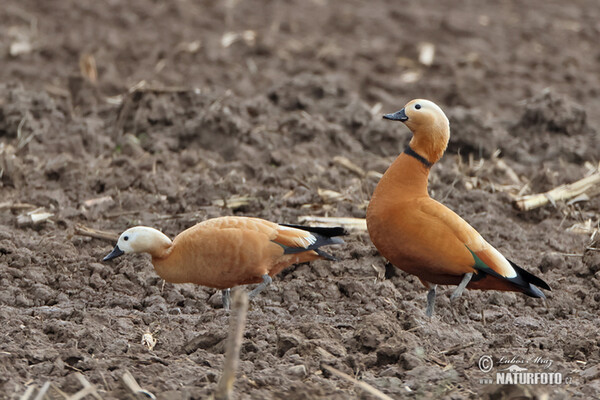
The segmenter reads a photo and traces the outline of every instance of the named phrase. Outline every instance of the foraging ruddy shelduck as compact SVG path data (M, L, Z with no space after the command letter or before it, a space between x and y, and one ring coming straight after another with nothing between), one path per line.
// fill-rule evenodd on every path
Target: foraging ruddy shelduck
M161 278L172 283L193 283L222 290L224 308L228 308L230 301L229 291L233 286L260 283L257 287L250 292L249 297L253 298L272 282L272 277L290 265L320 259L335 260L333 256L321 250L321 246L345 243L338 237L347 234L343 228L335 227L314 227L280 224L257 218L228 216L206 220L182 232L171 241L166 235L154 228L139 226L128 229L121 234L115 247L103 260L107 261L127 253L150 253L156 271Z
M413 136L407 148L391 165L378 183L368 207L366 221L371 240L382 255L398 268L417 276L428 289L426 314L430 317L433 313L437 284L458 285L451 296L451 300L458 298L465 288L521 292L532 297L546 298L539 288L551 290L547 283L508 260L485 240L473 227L452 211L429 196L427 187L430 168L441 158L446 149L450 134L449 122L443 111L433 102L421 99L409 101L399 112L384 115L385 119L403 122L412 132Z

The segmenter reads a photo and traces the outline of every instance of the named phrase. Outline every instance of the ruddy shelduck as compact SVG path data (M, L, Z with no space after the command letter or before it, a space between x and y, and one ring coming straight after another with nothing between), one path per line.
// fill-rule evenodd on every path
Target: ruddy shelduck
M413 136L404 152L398 156L382 177L375 190L367 210L367 227L372 241L381 254L395 266L418 277L428 289L426 314L430 317L433 313L437 284L458 285L451 296L451 300L458 298L465 288L521 292L531 297L546 298L539 288L551 290L547 283L513 263L483 239L481 235L462 218L442 204L429 197L427 185L430 168L441 158L447 147L450 135L449 121L439 106L429 100L417 99L409 102L398 112L384 115L385 119L403 122L412 132Z
M139 226L128 229L121 234L112 252L105 257L104 262L127 253L149 253L152 257L152 263L158 275L166 281L173 283L193 283L222 290L224 308L229 308L230 300L229 290L234 286L259 283L250 293L248 297L253 298L272 282L272 277L290 265L320 259L334 260L333 256L321 250L322 246L345 243L338 237L347 234L343 228L335 227L314 227L280 224L257 218L231 216L210 219L197 224L182 232L171 241L166 235L154 228Z

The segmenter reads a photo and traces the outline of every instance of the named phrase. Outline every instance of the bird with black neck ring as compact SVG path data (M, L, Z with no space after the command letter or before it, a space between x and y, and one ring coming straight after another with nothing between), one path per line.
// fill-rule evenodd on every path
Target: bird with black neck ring
M367 210L367 228L372 241L381 254L395 266L410 274L417 276L428 289L426 315L433 316L437 284L458 286L451 296L451 300L458 298L466 288L471 289L509 291L520 292L532 297L545 298L544 294L539 288L550 290L549 285L541 279L510 261L491 245L467 222L447 207L430 197L428 191L428 179L431 167L442 158L450 139L450 126L449 121L442 109L432 101L421 99L409 101L399 112L383 115L385 119L402 122L410 129L413 135L407 148L397 158L387 170L376 187Z

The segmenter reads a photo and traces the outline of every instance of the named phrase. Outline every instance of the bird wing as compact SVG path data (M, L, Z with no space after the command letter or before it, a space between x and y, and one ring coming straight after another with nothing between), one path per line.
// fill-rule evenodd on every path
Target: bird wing
M227 217L221 217L207 220L195 226L203 228L209 227L220 229L239 229L262 232L272 241L284 247L306 249L317 242L317 237L310 232L292 227L280 225L260 218L244 217L229 216Z
M317 247L324 244L320 235L292 227L281 226L275 223L257 218L231 216L206 220L180 233L173 241L175 249L186 249L179 251L172 251L170 263L159 269L165 274L173 270L172 265L178 265L178 276L168 281L176 282L190 282L218 288L226 288L237 285L260 282L264 274L275 275L291 264L310 261L320 258L333 259L328 254L321 251ZM327 237L327 243L339 243Z
M473 257L473 262L472 266L476 269L506 278L513 278L517 276L517 272L505 257L485 240L478 232L463 219L447 207L432 199L427 199L419 204L421 211L433 217L439 221L466 247Z

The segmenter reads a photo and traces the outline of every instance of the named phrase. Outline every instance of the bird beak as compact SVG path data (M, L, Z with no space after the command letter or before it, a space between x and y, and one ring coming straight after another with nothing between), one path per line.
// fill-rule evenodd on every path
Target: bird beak
M116 245L110 254L109 254L103 258L103 261L107 261L115 258L120 256L124 254L124 252Z
M409 119L405 112L404 108L394 113L388 114L386 114L382 117L385 119L391 120L404 122L408 120Z

